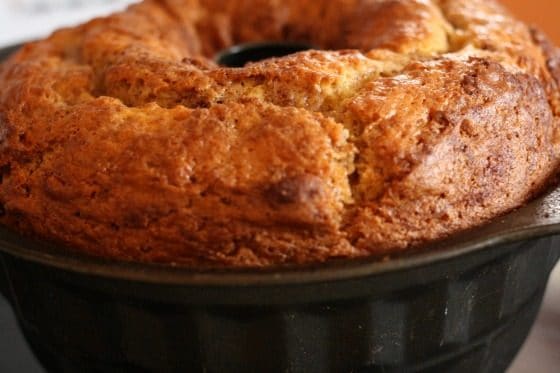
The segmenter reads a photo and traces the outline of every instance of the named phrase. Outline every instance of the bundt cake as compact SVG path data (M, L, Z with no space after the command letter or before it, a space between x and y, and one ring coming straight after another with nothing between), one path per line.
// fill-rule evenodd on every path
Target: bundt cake
M316 263L338 258L354 258L398 253L481 224L524 204L545 187L559 165L560 53L541 33L512 18L495 0L146 0L120 13L57 32L45 40L28 44L0 66L0 223L14 230L87 253L127 261L237 267ZM291 41L312 44L316 49L250 63L239 69L218 65L213 56L233 45L262 41Z

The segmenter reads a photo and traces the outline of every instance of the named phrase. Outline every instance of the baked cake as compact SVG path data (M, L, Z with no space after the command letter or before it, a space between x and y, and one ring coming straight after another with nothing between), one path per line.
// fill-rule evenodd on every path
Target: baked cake
M504 8L492 0L146 0L120 13L57 32L47 39L26 45L0 67L0 109L1 225L91 254L131 261L239 267L323 262L335 258L354 258L397 253L481 224L522 205L543 188L559 166L559 53L544 36L511 17ZM293 41L309 43L317 49L248 64L242 68L221 67L213 60L217 53L233 45L258 41Z

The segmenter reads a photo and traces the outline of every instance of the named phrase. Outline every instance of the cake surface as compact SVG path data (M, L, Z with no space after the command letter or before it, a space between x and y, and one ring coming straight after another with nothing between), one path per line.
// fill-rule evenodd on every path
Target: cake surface
M557 169L560 153L559 53L543 35L511 17L498 3L490 0L164 0L147 0L115 15L54 33L49 39L29 44L0 66L1 225L95 255L125 260L189 265L266 266L396 253L474 227L524 204L545 186ZM244 42L286 40L310 43L321 48L232 68L218 66L212 58L223 49Z

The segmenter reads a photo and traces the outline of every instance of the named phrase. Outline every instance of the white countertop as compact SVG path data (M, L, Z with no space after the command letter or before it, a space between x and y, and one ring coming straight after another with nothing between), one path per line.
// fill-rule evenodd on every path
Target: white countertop
M551 278L543 306L537 322L525 346L508 373L556 373L560 371L560 264L556 269Z
M38 38L47 35L57 28L75 25L86 21L96 16L102 16L123 9L129 4L136 2L133 0L0 0L0 47Z

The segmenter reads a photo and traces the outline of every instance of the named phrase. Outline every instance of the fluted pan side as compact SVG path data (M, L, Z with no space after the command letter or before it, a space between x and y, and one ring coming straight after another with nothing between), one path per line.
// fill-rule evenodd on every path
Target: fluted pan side
M123 292L127 285L118 281L109 282L111 286L98 287L102 279L42 267L3 254L13 294L13 305L25 333L38 355L52 371L116 372L120 371L157 372L396 372L406 371L433 372L497 372L505 370L522 344L537 314L550 272L560 255L560 248L552 238L491 249L503 252L501 256L482 263L463 257L451 260L434 276L432 265L399 273L401 287L389 291L381 285L386 280L382 274L347 282L349 288L344 291L344 283L320 283L304 286L297 298L287 297L280 303L279 288L260 289L255 294L263 298L260 306L255 300L236 304L200 303L196 291L202 296L209 289L199 288L186 298L179 284L174 299L168 285L164 293L158 286L137 284L135 291ZM333 289L330 301L305 302L305 295L328 290ZM254 289L250 286L236 291L245 293L245 300L250 299ZM275 301L270 303L266 296L267 290ZM428 282L415 281L424 274Z

